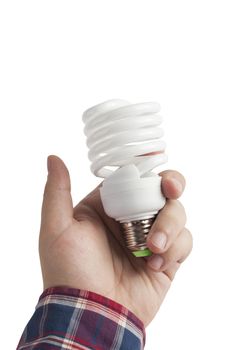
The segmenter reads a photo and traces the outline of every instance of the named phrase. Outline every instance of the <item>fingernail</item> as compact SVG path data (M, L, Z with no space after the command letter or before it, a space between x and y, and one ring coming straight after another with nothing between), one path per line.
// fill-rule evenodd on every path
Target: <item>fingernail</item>
M183 187L182 183L175 178L171 178L171 180L176 188L179 192L182 192L183 188Z
M153 268L157 270L159 270L162 266L164 262L164 259L159 255L155 255L151 257L149 261L149 263L151 266Z
M51 170L51 160L50 156L48 156L47 161L47 166L48 174Z
M151 237L151 241L154 246L160 249L164 249L165 246L167 242L167 237L165 233L161 232L158 232L154 233Z

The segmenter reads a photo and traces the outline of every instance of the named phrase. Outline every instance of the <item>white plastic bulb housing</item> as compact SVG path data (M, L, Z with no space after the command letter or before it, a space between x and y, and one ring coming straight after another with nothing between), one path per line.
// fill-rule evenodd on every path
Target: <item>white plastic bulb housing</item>
M141 177L137 167L133 164L130 164L114 172L114 174L106 179L100 189L101 197L104 209L107 215L118 221L123 222L139 220L153 216L165 205L165 199L161 192L161 177L157 175L148 177Z
M158 211L165 205L165 199L161 190L161 177L151 170L167 161L167 157L164 152L166 144L161 139L163 132L159 126L163 118L159 115L160 105L155 102L132 104L127 101L114 99L104 102L93 107L84 112L83 119L85 126L84 131L87 137L87 144L89 148L89 158L92 162L91 169L94 174L105 179L100 190L101 199L105 211L108 216L120 222L123 228L126 244L135 256L146 256L151 254L146 245L146 237Z

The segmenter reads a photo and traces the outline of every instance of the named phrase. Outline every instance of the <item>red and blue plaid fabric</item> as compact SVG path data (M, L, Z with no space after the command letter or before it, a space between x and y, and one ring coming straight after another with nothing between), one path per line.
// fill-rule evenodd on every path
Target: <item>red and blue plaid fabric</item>
M92 292L82 290L63 287L54 287L44 291L40 298L35 311L32 317L26 327L20 340L17 350L56 350L60 349L105 350L121 349L126 350L140 350L144 348L145 340L145 332L143 324L134 314L124 307L116 302L105 297Z

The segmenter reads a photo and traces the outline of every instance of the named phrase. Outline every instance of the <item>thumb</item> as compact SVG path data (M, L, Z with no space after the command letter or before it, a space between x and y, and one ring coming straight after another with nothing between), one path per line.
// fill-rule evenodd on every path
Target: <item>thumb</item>
M73 215L73 207L71 195L70 191L71 189L70 178L68 170L62 160L56 156L49 156L47 160L48 173L47 182L45 186L42 208L41 229L47 233L55 235L61 233L65 229L72 223Z

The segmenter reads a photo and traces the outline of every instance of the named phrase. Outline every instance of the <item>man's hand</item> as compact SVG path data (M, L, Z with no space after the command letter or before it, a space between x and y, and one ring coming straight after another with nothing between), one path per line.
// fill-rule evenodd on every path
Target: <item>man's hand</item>
M123 305L135 314L146 326L152 321L162 302L180 265L190 253L192 246L192 238L190 232L184 227L186 219L184 208L177 199L182 193L185 185L185 181L182 175L174 171L166 171L161 173L162 179L162 190L167 199L166 205L160 212L148 236L147 245L154 254L148 258L136 258L125 248L118 223L105 214L102 206L98 188L93 191L74 208L70 192L70 179L68 171L63 162L57 156L49 156L48 161L48 177L45 189L42 210L42 217L40 235L40 255L44 287L64 286L92 291L114 300Z

